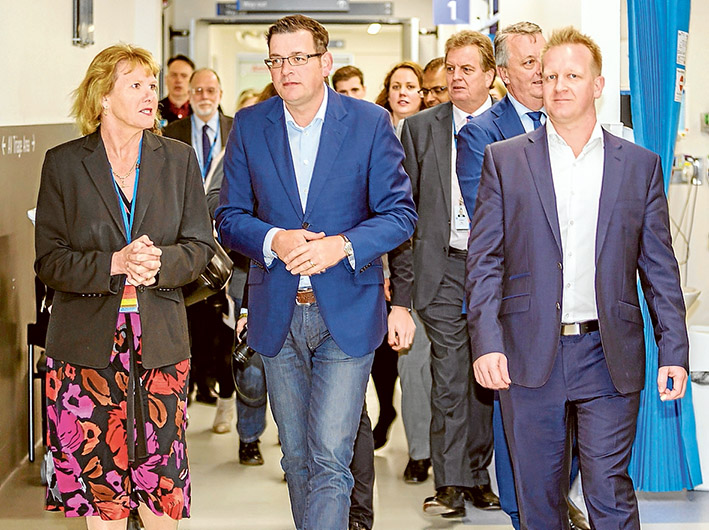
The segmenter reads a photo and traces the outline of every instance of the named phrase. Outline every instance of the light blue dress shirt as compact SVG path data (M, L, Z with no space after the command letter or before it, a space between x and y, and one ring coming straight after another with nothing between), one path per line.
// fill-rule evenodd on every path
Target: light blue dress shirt
M198 117L193 113L191 116L192 123L191 134L191 143L196 153L200 169L204 167L204 162L209 153L202 153L202 131L205 124L209 125L208 135L213 146L211 149L212 160L220 153L222 146L220 130L219 111L217 111L209 121L205 122Z
M513 97L509 91L507 95L515 110L520 118L521 122L526 133L528 133L534 130L534 125L532 119L526 114L533 111L525 106ZM542 113L541 120L543 126L546 122L546 114L544 108L541 109Z

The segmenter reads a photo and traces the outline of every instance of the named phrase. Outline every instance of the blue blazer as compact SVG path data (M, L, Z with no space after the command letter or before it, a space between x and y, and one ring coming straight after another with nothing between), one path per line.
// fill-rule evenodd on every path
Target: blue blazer
M480 186L469 244L466 285L468 321L474 360L489 352L503 352L507 357L512 383L528 387L542 387L551 373L559 341L562 297L562 254L560 233L545 126L530 133L493 144L486 148ZM648 305L659 350L659 366L676 365L688 368L688 343L685 322L685 308L680 287L678 266L672 249L667 202L664 191L660 158L653 153L604 131L604 167L595 244L596 270L596 299L602 344L612 380L620 393L638 392L643 388L645 361L644 330L636 283L637 272Z
M215 217L223 244L251 258L248 282L249 318L249 345L261 354L274 357L284 344L292 318L299 278L286 270L282 261L275 259L267 268L263 255L263 240L270 228L304 229L329 235L345 234L352 243L356 264L353 270L347 259L310 279L323 320L336 343L348 355L356 357L373 351L381 342L386 330L386 311L383 293L383 274L381 256L410 238L417 220L409 180L402 167L403 151L385 110L370 103L340 95L329 89L328 103L305 211L300 202L284 117L283 101L278 96L241 111L236 115L225 153L225 176Z
M457 146L456 169L463 198L464 197L469 216L472 219L482 169L484 152L487 145L501 140L511 138L525 133L522 123L509 97L505 96L502 100L480 115L475 117L459 131L457 139Z

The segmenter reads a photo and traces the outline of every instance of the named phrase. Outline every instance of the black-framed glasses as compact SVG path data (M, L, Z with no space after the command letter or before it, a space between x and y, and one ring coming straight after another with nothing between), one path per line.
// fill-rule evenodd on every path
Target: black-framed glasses
M447 91L447 86L433 86L435 87L427 88L422 88L418 90L418 93L425 97L430 93L428 92L432 92L437 95L440 95Z
M292 66L302 66L307 64L310 58L318 57L324 55L324 53L315 53L313 54L297 54L286 57L277 57L264 59L264 62L269 69L274 69L281 68L286 60Z

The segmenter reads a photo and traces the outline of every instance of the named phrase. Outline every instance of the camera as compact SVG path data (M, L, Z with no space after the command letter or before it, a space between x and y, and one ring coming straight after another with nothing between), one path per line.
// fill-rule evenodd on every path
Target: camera
M232 351L232 367L238 370L244 370L249 364L253 355L257 352L248 346L247 341L247 327L246 326L236 338Z

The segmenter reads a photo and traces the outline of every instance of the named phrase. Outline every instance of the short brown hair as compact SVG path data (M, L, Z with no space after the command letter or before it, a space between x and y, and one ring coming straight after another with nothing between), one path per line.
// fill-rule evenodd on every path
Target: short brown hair
M518 22L518 23L508 26L497 32L494 39L495 59L498 67L507 67L509 59L509 52L507 44L508 37L514 35L526 35L534 37L543 33L541 27L534 23L530 22Z
M392 111L388 98L392 77L395 72L400 69L411 69L415 74L419 83L419 87L421 87L423 82L423 71L420 66L416 63L408 61L404 61L397 64L388 72L384 80L384 85L382 90L376 98L375 103L385 108L391 113ZM419 110L425 109L423 98L421 98L421 102Z
M117 66L124 61L133 67L142 67L156 77L161 69L149 51L129 44L119 43L105 49L98 53L89 66L84 78L79 86L73 93L73 101L71 114L75 119L82 134L86 135L95 131L100 124L102 112L102 98L111 92L117 78ZM159 117L156 112L155 120L151 132L159 132Z
M346 65L336 70L332 76L332 84L335 89L338 82L347 80L355 77L359 78L361 85L364 86L364 79L362 71L358 68L354 66L350 65Z
M566 45L571 45L578 44L584 46L590 51L592 58L592 65L596 71L595 73L598 77L602 73L602 56L600 48L592 38L582 33L572 26L568 26L557 30L554 30L542 52L542 69L543 67L543 59L545 55L551 48Z
M273 35L293 33L304 30L312 34L316 53L326 53L329 42L329 35L326 29L317 21L309 17L299 14L283 17L270 26L266 34L267 45L270 46L270 41Z
M477 48L480 54L480 64L483 71L495 71L496 66L493 49L492 42L489 37L479 32L470 30L464 30L453 35L446 41L445 48L445 59L447 62L447 57L450 51L454 49L462 48L466 46L473 46ZM492 88L492 84L488 88Z

